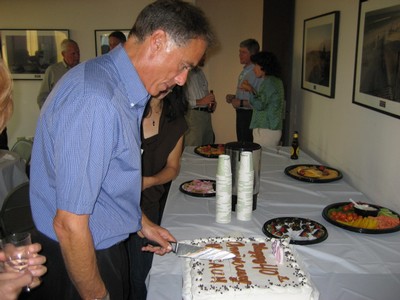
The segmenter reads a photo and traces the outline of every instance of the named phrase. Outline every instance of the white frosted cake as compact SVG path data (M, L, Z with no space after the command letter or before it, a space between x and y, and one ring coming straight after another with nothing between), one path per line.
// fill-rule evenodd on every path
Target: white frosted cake
M278 300L317 300L319 295L317 290L313 288L306 274L300 267L294 255L292 246L288 242L267 238L214 238L193 240L190 244L219 248L236 254L235 258L222 261L214 261L186 259L183 274L183 300L209 300L216 299L220 300L229 299L254 300L259 299Z

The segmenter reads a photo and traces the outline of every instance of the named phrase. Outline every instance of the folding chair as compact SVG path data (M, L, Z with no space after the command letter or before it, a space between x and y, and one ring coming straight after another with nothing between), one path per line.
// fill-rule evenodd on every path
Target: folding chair
M26 162L30 161L32 150L33 145L33 141L25 138L18 138L15 144L12 146L11 151L16 153Z
M3 236L10 235L8 234L28 231L32 231L35 227L32 217L29 196L29 182L25 182L16 187L9 193L5 199L2 207L0 211L0 221L1 229Z

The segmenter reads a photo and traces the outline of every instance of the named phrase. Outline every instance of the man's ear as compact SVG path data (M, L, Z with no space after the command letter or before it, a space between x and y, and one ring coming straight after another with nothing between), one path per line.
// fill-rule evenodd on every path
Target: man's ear
M155 31L154 31L150 38L151 48L153 53L157 52L166 47L167 43L167 36L166 32L160 29Z

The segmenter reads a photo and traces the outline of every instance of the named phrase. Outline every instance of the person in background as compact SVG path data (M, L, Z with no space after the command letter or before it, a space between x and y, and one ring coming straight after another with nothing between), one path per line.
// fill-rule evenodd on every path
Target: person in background
M141 204L142 212L154 223L160 224L164 205L169 189L169 183L178 175L180 168L180 160L183 149L183 135L187 128L184 114L187 108L187 103L182 91L182 87L176 86L171 93L167 95L164 99L160 99L153 97L147 104L142 122L142 185ZM142 247L146 245L146 241L136 233L131 234L127 242L130 262L130 299L141 300L145 300L147 293L145 280L151 267L153 257L153 253L149 252L142 252Z
M32 154L30 196L33 218L48 261L48 273L40 289L36 289L38 299L127 299L129 291L129 262L124 241L134 232L161 246L146 246L141 249L162 255L173 250L169 241L177 241L168 230L154 223L141 212L140 203L142 186L141 157L141 136L140 131L144 109L151 96L161 99L177 85L183 86L191 69L197 65L214 38L209 22L202 11L191 3L180 0L158 0L146 6L139 14L123 47L117 47L109 53L81 63L68 72L57 85L44 104L37 126Z
M63 59L63 61L54 64L48 67L46 70L37 99L38 106L41 109L46 99L50 93L53 88L63 75L69 70L79 64L80 60L80 50L78 44L74 40L70 39L66 39L61 42L61 52Z
M278 145L282 134L282 127L284 100L284 89L282 81L279 77L280 69L278 61L275 55L270 52L260 52L251 56L251 60L254 65L254 71L257 77L263 79L258 89L253 86L245 79L240 86L244 90L251 93L249 101L253 109L253 113L250 126L253 130L254 142L259 144L263 147L274 147Z
M47 269L43 264L46 262L46 257L38 254L41 250L41 244L35 243L30 245L28 250L32 255L28 262L29 268L28 266L29 272L5 272L0 268L0 299L5 300L12 300L17 299L22 289L27 286L34 288L41 284L41 280L34 280L35 277L39 278L46 273ZM0 58L0 132L4 129L13 112L12 89L12 80L10 72ZM0 264L4 264L6 260L4 253L1 249L1 241L0 244Z
M126 41L126 37L124 33L120 31L113 31L109 36L108 38L109 42L109 49L110 51L120 44L124 44Z
M239 76L238 80L236 93L235 95L231 94L226 95L226 102L231 104L236 111L236 128L237 140L241 142L253 142L253 136L252 131L250 128L250 124L252 117L252 108L249 103L250 93L240 88L242 82L246 80L253 86L257 87L261 81L256 78L254 70L254 66L250 60L250 56L259 52L260 48L259 43L254 39L246 39L239 44L239 55L240 63L244 66Z
M205 145L214 143L214 137L215 137L212 125L211 113L215 111L216 107L216 100L213 92L209 90L208 82L202 69L205 62L206 56L204 55L196 68L195 68L189 73L186 85L184 87L186 96L188 100L190 107L185 117L188 125L188 129L185 134L184 141L185 146L194 146Z

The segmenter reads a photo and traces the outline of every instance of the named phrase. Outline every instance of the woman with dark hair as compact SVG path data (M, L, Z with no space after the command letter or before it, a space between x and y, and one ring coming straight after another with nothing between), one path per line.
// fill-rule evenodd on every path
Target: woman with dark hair
M120 31L113 31L108 37L110 50L114 49L116 46L122 43L123 45L126 41L126 37L124 33Z
M178 175L180 168L180 160L183 149L183 138L184 134L187 129L187 125L184 117L187 107L186 99L180 86L176 86L165 98L161 99L153 97L148 103L143 114L142 127L142 184L141 205L142 211L153 223L160 224L162 214L171 181ZM146 289L145 280L151 267L153 257L153 253L142 251L142 247L146 246L146 240L136 234L131 234L127 242L130 262L130 298L135 300L146 299Z
M164 193L163 185L171 181L178 175L180 168L180 159L183 149L183 136L188 127L184 117L188 106L182 87L176 85L173 90L163 99L151 98L145 109L142 122L142 188L141 203L142 211L155 223L159 225L163 206L159 201Z
M284 90L282 81L279 77L280 69L278 61L275 55L270 52L263 51L251 56L251 60L254 64L254 71L257 77L264 79L257 90L245 80L241 85L242 89L251 93L249 101L253 109L253 113L250 126L253 130L254 142L259 144L264 147L272 147L278 145L282 134L282 125L284 102Z

